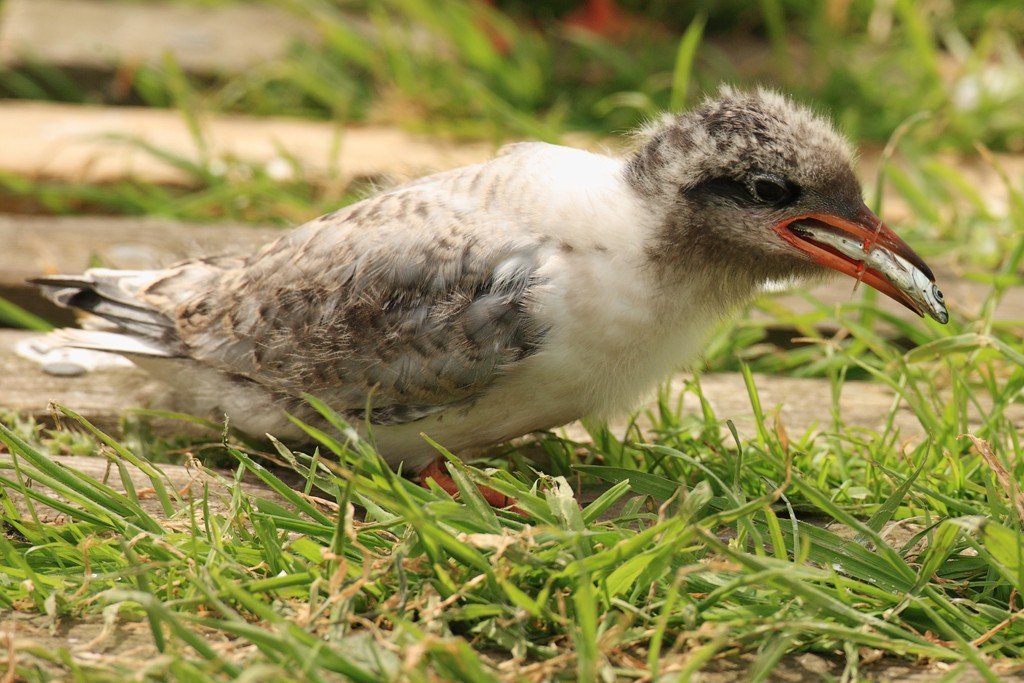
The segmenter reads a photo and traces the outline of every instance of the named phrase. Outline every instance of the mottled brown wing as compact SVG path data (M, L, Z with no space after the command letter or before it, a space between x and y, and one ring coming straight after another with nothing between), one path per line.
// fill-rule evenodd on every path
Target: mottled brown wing
M535 351L545 332L531 313L535 290L543 284L538 274L543 252L541 243L516 231L514 224L480 207L464 206L457 211L434 198L439 194L419 184L360 203L307 224L253 255L244 266L227 270L211 286L177 307L176 328L191 357L253 381L285 397L311 393L339 409L360 413L369 406L371 421L382 424L404 423L473 399L506 370ZM156 297L174 282L170 280L152 286L145 296Z

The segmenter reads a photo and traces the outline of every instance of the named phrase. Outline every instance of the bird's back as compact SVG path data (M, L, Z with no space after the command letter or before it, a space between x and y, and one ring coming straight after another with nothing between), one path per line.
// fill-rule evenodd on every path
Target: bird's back
M548 304L553 259L567 250L594 245L608 216L588 217L590 194L617 187L617 160L550 145L521 144L488 163L439 174L394 189L309 222L249 256L189 260L162 271L135 273L93 270L75 278L44 278L39 280L61 304L78 307L99 317L92 325L105 333L75 333L71 343L120 352L189 391L201 376L211 398L243 395L247 413L264 397L265 413L302 412L303 394L315 394L338 409L380 425L404 424L476 402L497 379L537 352L550 328ZM277 418L253 420L259 429L291 427ZM233 416L245 429L246 414Z

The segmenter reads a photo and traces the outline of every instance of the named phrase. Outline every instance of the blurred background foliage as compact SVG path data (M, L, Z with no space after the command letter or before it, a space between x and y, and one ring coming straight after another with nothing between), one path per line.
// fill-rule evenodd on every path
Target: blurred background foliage
M294 44L287 55L241 74L196 76L184 73L169 59L156 66L124 65L114 80L90 79L41 65L0 73L0 95L54 100L199 107L207 110L392 123L456 137L500 140L524 137L556 139L566 131L624 132L669 107L690 103L722 82L771 84L830 112L856 140L883 142L903 120L925 109L933 115L915 128L912 139L928 149L971 149L977 142L995 150L1024 151L1024 66L1021 49L1024 36L1024 5L1018 0L823 0L725 0L710 3L663 0L618 0L603 20L585 16L603 2L501 0L278 0L272 3L310 19L320 40Z

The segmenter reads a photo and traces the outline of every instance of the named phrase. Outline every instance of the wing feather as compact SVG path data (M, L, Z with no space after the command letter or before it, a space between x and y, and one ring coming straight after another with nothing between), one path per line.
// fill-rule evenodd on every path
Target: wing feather
M534 313L547 249L543 238L525 231L515 217L496 209L494 198L502 195L502 175L486 164L425 178L309 222L248 257L222 256L185 261L162 271L114 271L95 268L79 276L57 276L36 280L56 303L89 311L106 336L68 337L75 342L122 352L185 357L221 371L225 376L259 385L282 405L297 406L306 392L317 396L337 409L379 424L401 424L471 402L508 369L535 352L546 332Z
M516 232L508 222L480 205L450 200L454 194L420 183L361 203L309 223L265 248L243 267L225 272L215 286L180 307L176 326L190 356L294 397L308 392L381 425L408 422L472 400L504 372L534 352L546 332L533 314L536 290L544 284L540 271L546 252L542 241Z

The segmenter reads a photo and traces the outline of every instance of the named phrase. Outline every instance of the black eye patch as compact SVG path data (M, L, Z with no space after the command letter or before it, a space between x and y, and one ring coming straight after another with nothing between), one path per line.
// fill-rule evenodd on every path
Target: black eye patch
M758 203L752 198L746 183L727 177L715 177L703 181L683 190L683 194L701 203L708 203L716 199L723 199L740 206L752 206Z
M710 178L683 190L682 193L688 197L702 203L720 202L724 200L739 207L751 207L768 205L778 207L791 203L799 196L800 190L797 184L768 175L758 175L746 178L746 181L724 176Z

